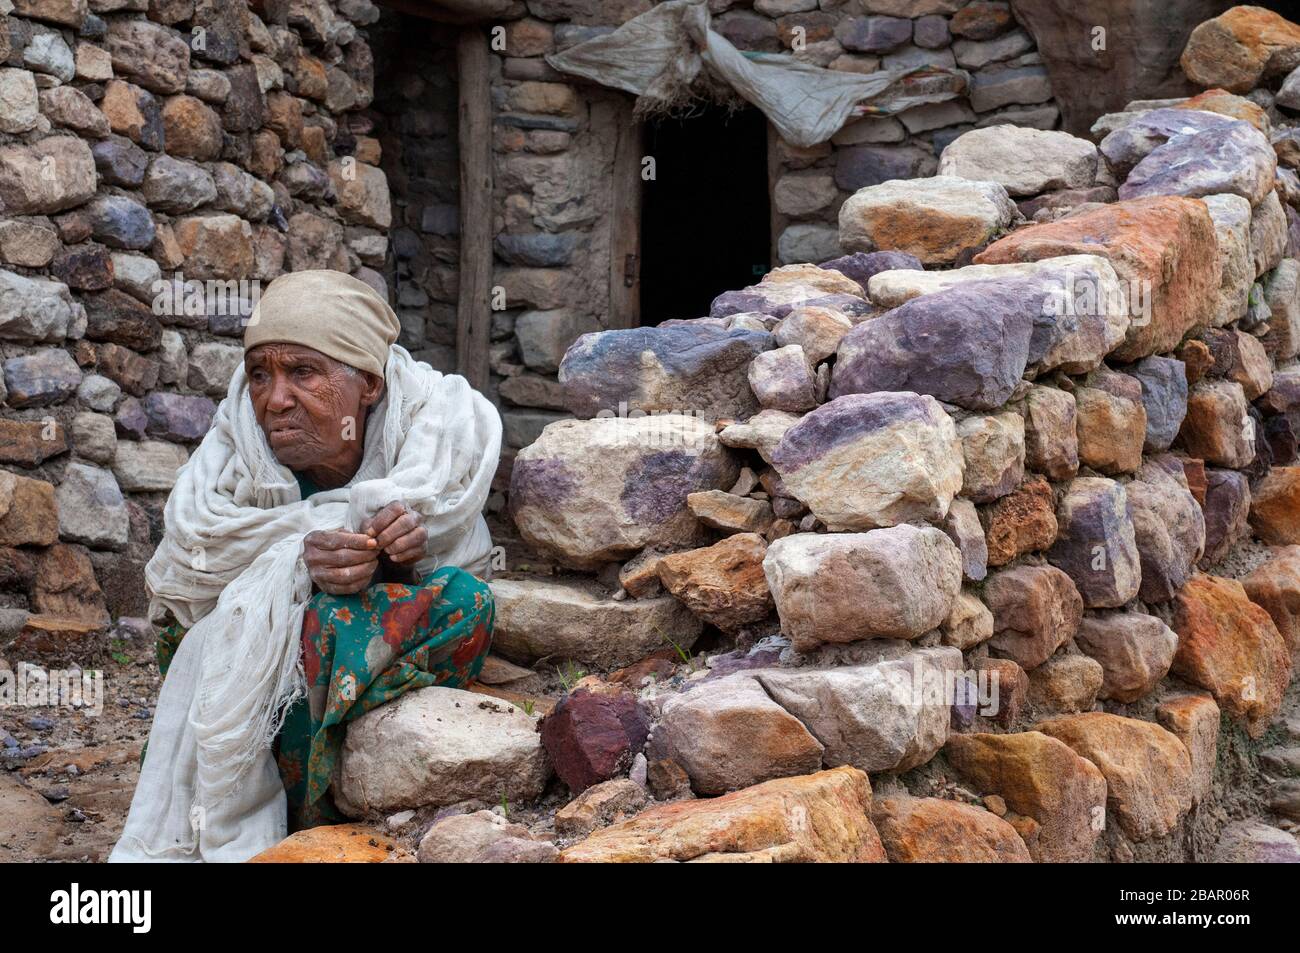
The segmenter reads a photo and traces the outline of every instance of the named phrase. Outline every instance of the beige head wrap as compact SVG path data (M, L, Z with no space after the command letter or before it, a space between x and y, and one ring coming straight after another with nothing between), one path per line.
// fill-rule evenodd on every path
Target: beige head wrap
M291 343L306 346L353 367L382 377L391 346L398 337L400 325L391 307L367 284L342 272L327 270L312 270L289 273L276 278L261 297L251 317L244 336L245 351L264 343Z

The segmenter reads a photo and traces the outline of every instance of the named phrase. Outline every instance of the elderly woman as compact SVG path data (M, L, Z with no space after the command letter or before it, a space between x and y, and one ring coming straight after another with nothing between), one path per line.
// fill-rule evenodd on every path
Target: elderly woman
M415 687L463 685L478 673L489 646L494 615L486 579L491 542L481 512L497 462L501 430L497 411L461 377L440 375L394 344L400 327L391 308L364 283L335 271L307 271L282 276L269 286L248 323L244 356L209 432L181 471L167 504L165 536L146 571L153 615L166 623L158 648L164 679L131 812L110 860L239 861L283 839L288 830L338 818L329 790L347 722Z

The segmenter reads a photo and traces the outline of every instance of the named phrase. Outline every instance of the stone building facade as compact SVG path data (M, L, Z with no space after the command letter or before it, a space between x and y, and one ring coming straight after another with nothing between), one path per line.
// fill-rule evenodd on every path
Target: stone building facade
M648 0L615 3L533 0L519 19L503 19L504 44L493 63L495 285L505 290L505 307L493 321L492 389L504 412L509 450L532 443L544 425L565 415L554 374L565 348L582 332L641 323L609 299L621 268L609 259L612 232L636 226L610 217L618 193L642 188L639 163L611 172L611 128L634 127L630 97L560 73L548 64L545 55L612 31L622 22L655 6ZM806 150L768 135L771 264L827 260L839 254L836 222L840 205L857 189L891 179L934 175L942 148L964 131L1001 122L1052 130L1061 118L1033 38L1016 23L1008 4L947 0L756 0L752 3L711 0L712 28L744 52L783 52L821 67L864 73L924 64L969 72L969 92L948 101L914 107L895 116L867 116L847 124L831 141ZM715 213L720 236L726 233L727 207Z

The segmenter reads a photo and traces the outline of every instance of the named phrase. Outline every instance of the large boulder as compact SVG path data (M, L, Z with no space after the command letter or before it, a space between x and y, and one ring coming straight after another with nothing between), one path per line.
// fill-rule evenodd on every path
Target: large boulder
M1174 136L1154 150L1134 167L1118 193L1122 201L1146 196L1175 195L1198 197L1219 194L1237 194L1257 205L1273 188L1276 169L1276 157L1267 137L1249 123L1236 120L1199 132Z
M1222 278L1218 294L1218 304L1210 322L1212 326L1223 327L1246 316L1249 305L1249 295L1256 275L1251 246L1252 209L1248 200L1239 195L1204 195L1203 200L1213 220L1218 245Z
M951 142L942 152L939 163L939 175L999 183L1012 196L1031 196L1051 190L1088 188L1093 184L1097 169L1097 146L1085 139L1077 138L1065 132L1040 130L1012 125L1001 125L970 130Z
M868 772L904 771L928 761L948 741L952 687L963 660L960 651L950 646L922 649L899 658L866 665L853 665L827 669L762 669L753 674L774 701L800 720L825 747L823 758L827 766L851 765Z
M1243 722L1251 737L1261 736L1280 707L1293 670L1287 645L1267 611L1249 600L1241 582L1199 573L1188 582L1176 600L1173 627L1180 640L1171 671L1191 683L1209 691L1225 714Z
M1122 282L1127 283L1130 324L1125 341L1111 353L1116 360L1129 361L1173 350L1189 330L1208 323L1216 310L1221 279L1219 255L1213 222L1203 202L1179 196L1162 196L1118 202L1050 222L1022 228L989 246L974 258L978 265L1033 261L1065 255L1094 254L1108 258Z
M773 780L717 798L682 801L656 806L634 817L607 827L561 853L561 863L655 862L885 862L886 855L871 819L871 788L867 776L855 768L843 767L804 776Z
M1213 112L1170 107L1154 109L1128 114L1130 118L1105 136L1099 144L1099 149L1114 177L1122 182L1137 165L1156 149L1175 137L1191 135L1228 125L1233 120Z
M1293 656L1300 651L1300 546L1289 545L1272 548L1269 558L1240 580L1248 597L1268 612Z
M1099 697L1120 702L1133 702L1151 692L1169 670L1178 644L1177 635L1157 617L1136 612L1102 612L1088 614L1083 618L1075 635L1076 645L1100 664L1103 672L1103 681Z
M764 559L767 548L764 538L756 533L745 532L733 535L711 546L665 556L657 564L658 576L667 590L701 619L725 631L734 632L747 625L763 620L771 610L773 604L764 573Z
M1249 413L1249 405L1241 385L1233 380L1199 380L1189 391L1187 410L1179 432L1179 442L1188 453L1209 463L1231 468L1243 468L1255 458L1255 424Z
M446 687L432 687L411 691L349 723L342 751L336 788L338 806L351 817L432 806L443 806L474 799L495 805L505 798L514 805L540 797L552 772L533 717L507 703L487 700L481 695Z
M914 798L903 794L876 799L873 809L873 818L891 863L1031 863L1032 858L1015 828L990 811L958 801L938 798Z
M1210 696L1198 692L1165 697L1155 709L1156 718L1162 726L1180 740L1189 753L1192 768L1191 789L1193 804L1199 804L1212 794L1217 762L1217 748L1221 722L1221 714L1218 706Z
M1002 279L1033 279L1039 286L1018 285L1023 305L1033 320L1027 370L1035 375L1057 368L1074 375L1096 369L1103 357L1124 340L1129 323L1126 294L1108 260L1094 255L1070 255L1033 262L997 265L974 265L943 271L890 270L871 277L868 287L871 302L884 309L897 308L916 297L966 283Z
M1265 542L1277 545L1291 545L1300 544L1300 467L1275 467L1258 483L1252 492L1249 516L1249 522L1256 536Z
M787 430L769 456L788 492L808 506L815 516L833 530L870 529L909 521L942 519L962 484L962 453L954 423L933 397L912 393L847 394L819 407Z
M991 410L1004 404L1020 381L1027 365L1036 312L1040 313L1043 290L1032 278L970 282L915 298L877 318L859 324L841 340L831 381L830 397L881 391L908 391L925 394L973 410Z
M770 333L738 329L730 330L707 324L684 323L661 327L647 327L583 333L566 351L558 369L567 407L580 418L628 414L634 412L688 413L712 419L750 415L759 408L747 382L748 367L756 355L774 346Z
M1109 479L1080 476L1068 484L1057 510L1059 532L1057 540L1047 552L1047 559L1071 577L1087 608L1119 607L1138 595L1141 579L1141 563L1132 520L1129 514L1125 487Z
M518 453L511 472L510 511L525 541L570 567L587 569L630 556L648 546L683 547L702 541L702 529L686 503L690 493L732 486L740 470L737 462L718 441L713 426L698 417L668 414L651 416L564 420L547 425L538 440Z
M1080 622L1084 603L1069 577L1060 570L1049 566L1021 565L993 574L985 585L984 600L993 616L994 634L988 645L996 655L1014 660L1022 669L1029 671L1042 664L1073 636Z
M1133 841L1140 842L1169 834L1192 806L1191 788L1192 768L1188 751L1174 735L1154 723L1103 712L1088 712L1049 720L1036 726L1036 730L1062 741L1097 767L1106 778L1107 804L1125 835Z
M1192 81L1204 87L1219 87L1234 93L1246 93L1259 85L1262 79L1285 75L1300 64L1300 26L1287 20L1277 13L1257 6L1235 6L1218 16L1200 23L1191 33L1180 60L1183 70Z
M1146 428L1143 446L1144 452L1151 453L1167 450L1177 435L1187 411L1188 388L1185 365L1182 361L1170 357L1150 356L1130 366L1126 372L1136 378L1141 388L1141 399L1146 413Z
M937 627L948 617L962 584L961 555L954 543L940 530L906 524L864 533L796 534L774 541L767 550L763 568L785 633L798 651L806 651L826 642L845 642L871 638L914 639Z
M1140 597L1147 603L1159 603L1171 601L1193 573L1205 547L1205 521L1201 508L1190 491L1182 467L1174 457L1148 459L1135 478L1125 488L1141 569Z
M492 650L518 663L529 664L543 658L573 661L605 670L628 665L658 650L671 649L673 642L688 650L702 631L702 623L681 601L666 595L639 599L613 600L595 584L582 580L556 580L547 578L499 579L490 582L497 611Z
M669 758L685 770L696 793L710 796L741 789L773 778L816 772L822 765L823 746L798 719L774 701L748 671L705 682L683 693L669 697L662 705L660 721L654 727L647 756L654 760Z
M951 735L944 752L950 764L980 791L999 795L1014 812L1035 821L1025 842L1033 859L1040 863L1085 862L1092 861L1094 846L1103 829L1107 790L1106 779L1098 768L1061 741L1035 730L1009 734L976 733Z
M929 178L892 180L858 190L844 202L839 213L840 243L846 251L895 250L913 255L925 264L949 264L965 253L980 248L1012 224L1019 217L1015 206L1002 186L993 182L977 182L946 175Z

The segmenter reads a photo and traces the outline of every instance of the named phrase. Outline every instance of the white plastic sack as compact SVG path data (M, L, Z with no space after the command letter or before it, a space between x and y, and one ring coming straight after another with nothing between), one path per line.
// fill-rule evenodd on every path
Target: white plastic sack
M670 0L623 24L614 31L545 57L552 68L640 96L639 111L652 112L678 102L699 78L723 83L764 113L787 143L806 148L830 139L852 116L895 113L916 105L952 99L966 89L970 78L964 71L935 67L917 67L860 74L824 69L781 54L744 54L719 34L709 29L710 17L705 0Z

